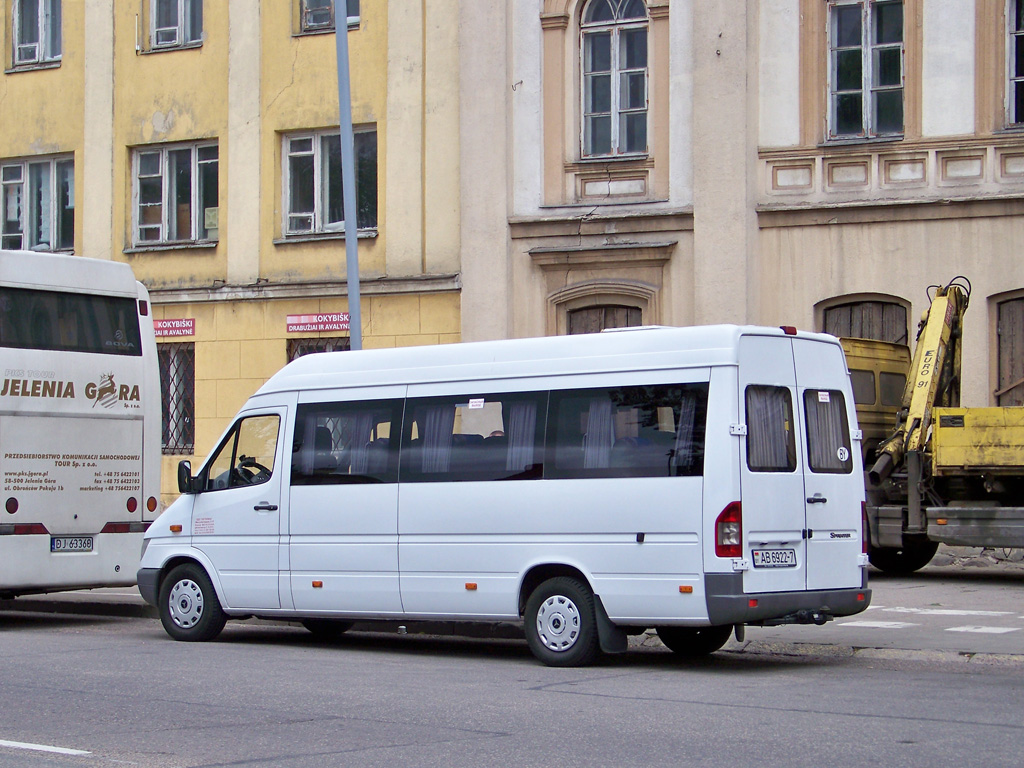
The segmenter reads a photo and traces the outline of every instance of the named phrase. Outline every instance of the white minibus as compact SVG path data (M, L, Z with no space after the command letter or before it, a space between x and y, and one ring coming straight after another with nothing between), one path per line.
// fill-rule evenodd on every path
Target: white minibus
M529 647L544 664L585 665L600 653L625 651L628 636L654 626L665 645L684 656L714 652L746 624L818 623L863 611L869 605L864 538L862 463L851 385L842 349L834 337L775 328L718 326L632 329L597 334L310 355L288 364L251 397L194 478L187 461L179 466L181 495L147 531L138 582L143 597L158 608L166 632L181 641L216 637L229 617L295 618L316 634L341 633L358 620L522 621Z
M161 397L156 345L148 292L126 264L69 255L0 250L0 470L3 476L4 512L0 513L0 597L94 587L134 586L145 527L159 514L161 447Z

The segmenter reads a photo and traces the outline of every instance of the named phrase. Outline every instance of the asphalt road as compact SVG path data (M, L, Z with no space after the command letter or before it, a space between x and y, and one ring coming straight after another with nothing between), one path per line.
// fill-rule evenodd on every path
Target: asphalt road
M1017 766L1024 737L1024 631L1021 627L1024 569L1007 563L977 568L954 562L905 578L874 577L875 609L825 627L750 628L745 639L700 662L681 662L652 638L640 638L630 653L584 669L550 669L535 662L523 641L354 631L333 645L319 642L298 626L256 621L230 623L217 643L187 644L172 642L128 590L49 598L49 614L42 598L17 610L0 604L0 766L397 766L574 766L685 765L706 766ZM999 627L1005 632L951 631L958 625ZM98 601L112 606L105 614L94 609ZM948 613L991 610L992 615Z

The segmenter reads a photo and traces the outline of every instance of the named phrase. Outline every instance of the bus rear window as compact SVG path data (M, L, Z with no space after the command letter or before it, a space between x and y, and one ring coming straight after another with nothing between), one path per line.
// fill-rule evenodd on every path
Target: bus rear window
M9 287L0 287L0 346L8 348L79 352L116 355L141 356L142 352L137 303L134 298L104 296Z

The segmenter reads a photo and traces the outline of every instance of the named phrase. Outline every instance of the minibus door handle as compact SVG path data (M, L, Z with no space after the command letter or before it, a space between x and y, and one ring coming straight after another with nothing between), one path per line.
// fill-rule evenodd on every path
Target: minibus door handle
M822 496L820 493L816 493L815 495L806 499L808 504L823 503L827 503L827 498Z
M261 502L254 506L254 510L259 512L262 511L277 511L278 506L267 502Z

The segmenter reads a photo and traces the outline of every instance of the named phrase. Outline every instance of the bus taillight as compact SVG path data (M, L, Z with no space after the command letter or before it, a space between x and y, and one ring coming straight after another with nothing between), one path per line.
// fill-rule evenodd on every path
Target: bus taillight
M867 514L866 509L866 502L862 502L862 554L868 554L869 550L870 540Z
M14 497L9 497L6 501L5 507L7 512L10 514L14 514L18 511L19 505L18 500Z
M156 498L151 496L147 500L147 504L146 504L148 512L155 512L157 508L158 504Z
M13 527L13 534L18 535L45 535L49 533L46 527L40 523L29 523L27 524L15 524Z
M129 497L127 504L127 510L129 513L133 513L137 510L138 506L138 500L134 497Z
M737 558L742 557L742 521L741 504L738 500L727 505L715 521L715 552L717 557L728 558Z

